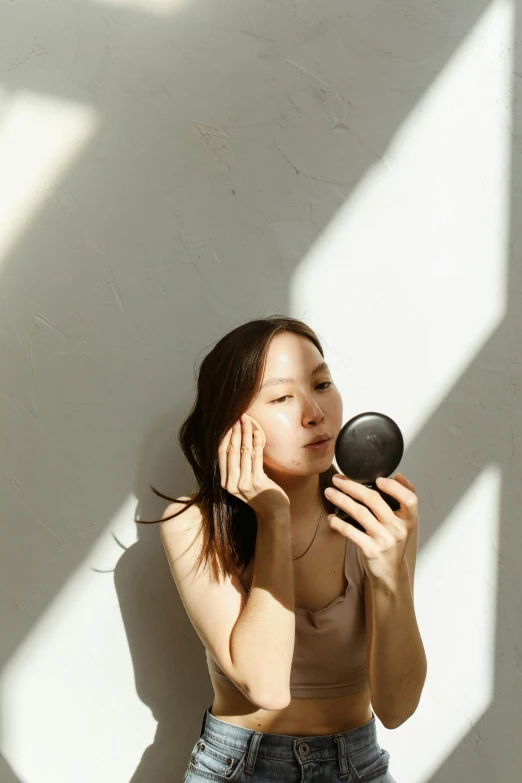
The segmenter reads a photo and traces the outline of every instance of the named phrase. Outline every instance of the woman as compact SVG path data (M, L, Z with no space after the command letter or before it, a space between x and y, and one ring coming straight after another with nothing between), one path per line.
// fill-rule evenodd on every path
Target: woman
M399 474L382 485L402 503L395 514L378 494L344 477L334 478L334 444L343 422L342 399L325 362L320 340L305 323L288 317L274 316L247 322L223 337L201 363L195 406L180 429L180 443L197 479L197 491L170 504L162 516L161 536L175 582L191 622L204 644L215 699L204 715L200 735L192 751L183 782L218 781L332 781L340 779L392 783L388 752L377 744L375 714L387 728L395 728L410 717L418 705L426 674L426 661L413 607L413 582L418 533L416 488ZM337 505L363 524L366 534L333 514Z

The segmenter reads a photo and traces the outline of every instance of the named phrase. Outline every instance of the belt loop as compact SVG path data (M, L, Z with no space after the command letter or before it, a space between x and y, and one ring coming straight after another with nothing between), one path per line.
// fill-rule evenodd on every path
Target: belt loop
M207 712L212 706L211 704L205 711L203 716L200 733L200 737L203 736L205 727L206 717Z
M244 769L244 773L248 775L253 775L255 770L255 765L257 758L258 749L263 736L263 732L254 731L250 740L248 750L246 756Z
M334 740L337 744L338 750L338 760L340 773L338 774L339 779L347 779L349 776L349 772L347 760L346 755L346 740L344 734L342 733L334 735Z

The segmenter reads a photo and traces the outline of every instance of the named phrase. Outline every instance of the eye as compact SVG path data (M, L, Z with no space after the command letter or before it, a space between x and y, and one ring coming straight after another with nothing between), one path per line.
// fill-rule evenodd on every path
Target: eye
M331 382L327 381L329 382L324 382L320 384L318 384L316 388L318 388L321 386L327 386L327 388L325 389L321 389L321 391L325 391L334 384ZM288 397L291 395L286 395L282 397L275 400L273 400L271 404L280 404L282 400L283 401Z

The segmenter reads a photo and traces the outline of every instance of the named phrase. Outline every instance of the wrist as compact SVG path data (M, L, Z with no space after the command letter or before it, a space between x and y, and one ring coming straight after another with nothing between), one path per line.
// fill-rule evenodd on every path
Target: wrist
M258 523L264 527L269 526L277 527L289 526L291 518L289 509L275 509L271 511L255 512Z
M377 577L373 576L369 577L371 584L373 593L380 593L392 597L398 595L404 595L405 591L411 594L411 587L407 562L405 560L399 568L399 570L384 576Z

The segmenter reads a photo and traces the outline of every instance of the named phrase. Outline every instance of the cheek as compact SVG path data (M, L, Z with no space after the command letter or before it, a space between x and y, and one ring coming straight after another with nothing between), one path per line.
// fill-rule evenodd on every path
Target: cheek
M264 452L265 458L280 460L288 456L293 452L292 445L289 438L285 436L284 432L280 431L277 431L272 433L267 433L267 443Z
M329 412L330 413L332 422L340 427L342 426L343 414L343 405L341 396L339 392L338 392L335 399L331 401L333 402Z
M264 457L264 464L267 468L276 469L288 469L286 470L299 469L303 464L302 459L294 453L290 453L288 450L278 449L277 447L272 450L265 450Z
M267 439L267 445L277 445L278 448L285 448L290 444L292 436L295 438L295 432L296 426L294 421L287 415L280 413L271 417L264 427Z
M264 458L267 463L285 465L295 464L296 454L295 435L292 437L292 432L287 431L285 427L273 427L266 432L267 440L267 444L264 450Z

